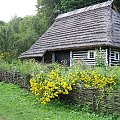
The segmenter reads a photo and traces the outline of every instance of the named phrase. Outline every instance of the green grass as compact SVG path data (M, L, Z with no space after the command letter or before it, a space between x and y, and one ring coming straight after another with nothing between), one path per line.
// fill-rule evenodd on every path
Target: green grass
M40 104L36 101L34 96L29 92L20 88L17 86L12 84L8 84L1 82L0 85L0 120L112 120L112 117L110 116L106 116L106 117L95 115L94 113L92 114L86 112L73 110L69 108L67 108L63 105L61 103L53 102L55 103L50 103L45 106L39 105Z

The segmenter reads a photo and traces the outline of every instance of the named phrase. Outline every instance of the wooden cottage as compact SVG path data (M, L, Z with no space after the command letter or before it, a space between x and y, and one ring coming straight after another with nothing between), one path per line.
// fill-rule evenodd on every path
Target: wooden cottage
M120 15L115 6L113 0L109 0L109 1L90 6L66 13L58 15L58 16L55 20L55 21L47 31L31 46L29 50L25 52L20 55L20 58L34 58L37 60L47 63L55 62L56 61L60 63L66 62L66 64L71 65L71 60L76 59L81 60L85 62L89 65L95 65L96 51L95 53L96 49L102 48L101 49L102 53L107 65L114 65L119 63L120 59Z

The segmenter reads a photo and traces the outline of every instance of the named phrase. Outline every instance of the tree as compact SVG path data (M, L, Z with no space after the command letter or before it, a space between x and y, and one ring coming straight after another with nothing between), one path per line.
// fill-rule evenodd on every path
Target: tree
M37 15L35 16L27 16L23 18L22 18L15 16L7 23L4 24L4 22L0 22L0 51L3 52L9 52L12 59L13 58L17 58L20 54L21 53L27 50L45 31L48 28L46 27L45 27L44 23L43 18L41 18Z
M37 15L40 16L41 16L41 17L45 22L46 26L50 26L54 21L54 20L58 14L57 13L60 8L60 4L61 0L37 0L37 5L36 5L38 13Z
M13 44L13 39L14 35L13 37L12 32L9 25L5 25L5 26L0 27L0 51L5 52L11 52Z
M84 7L89 6L93 4L94 4L107 1L108 0L61 0L61 9L63 12L67 12L70 11Z
M0 21L0 27L5 25L6 23L4 21Z
M114 4L118 12L120 13L120 0L114 0Z
M38 28L36 24L38 22L36 21L35 20L34 16L27 16L25 17L24 18L24 19L20 21L19 26L19 41L17 41L16 48L18 48L18 54L20 54L22 52L26 51L28 48L29 50L29 48L39 37L39 35L36 29Z
M81 8L87 6L98 3L99 2L104 2L108 0L37 0L37 6L36 4L37 12L37 16L39 16L44 24L46 27L47 25L47 28L53 23L55 19L58 14L70 11Z

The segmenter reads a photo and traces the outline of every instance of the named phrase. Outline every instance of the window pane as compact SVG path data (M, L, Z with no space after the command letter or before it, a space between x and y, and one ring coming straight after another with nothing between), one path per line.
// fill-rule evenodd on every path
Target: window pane
M94 52L90 52L90 58L94 58Z
M118 53L116 53L116 59L118 59Z

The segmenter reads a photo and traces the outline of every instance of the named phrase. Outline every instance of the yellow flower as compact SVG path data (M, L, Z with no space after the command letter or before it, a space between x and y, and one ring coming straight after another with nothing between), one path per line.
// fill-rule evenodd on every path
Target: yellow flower
M70 86L67 87L68 90L72 90L72 87Z

